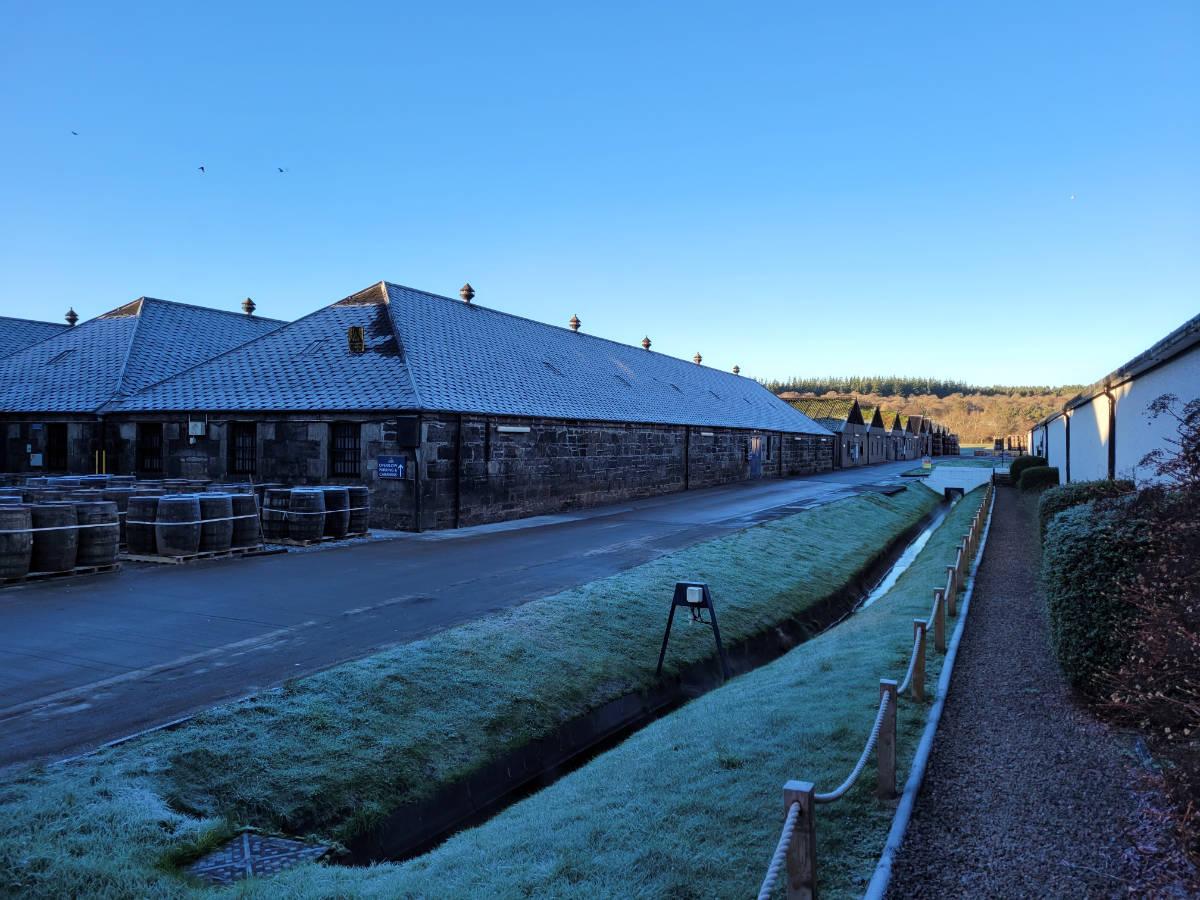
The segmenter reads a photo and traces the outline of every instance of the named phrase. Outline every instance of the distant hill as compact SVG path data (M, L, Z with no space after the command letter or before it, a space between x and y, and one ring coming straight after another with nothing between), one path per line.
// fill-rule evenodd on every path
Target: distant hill
M1025 433L1039 419L1056 410L1082 390L1082 386L978 386L936 379L889 376L838 378L797 378L786 381L765 382L766 387L776 393L794 391L805 396L857 396L864 405L874 405L907 415L926 415L951 428L964 444L988 443L996 437Z

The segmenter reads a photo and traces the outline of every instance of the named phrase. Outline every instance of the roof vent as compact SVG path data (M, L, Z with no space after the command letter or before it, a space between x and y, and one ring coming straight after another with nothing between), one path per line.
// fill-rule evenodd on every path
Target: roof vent
M256 308L256 305L250 297L246 297L241 304L241 308L247 316L252 316Z
M641 345L645 350L649 350L651 346L651 341L647 335L641 340Z
M475 295L475 291L469 283L465 283L458 293L465 303L470 304Z
M577 332L581 326L581 322L577 315L573 314L568 324L572 331Z
M349 352L357 354L362 354L365 350L364 328L361 326L349 326L347 330L347 337Z
M739 375L740 373L740 368L736 363L733 367L732 371L734 375Z
M694 363L698 365L702 363L702 358L701 354L697 351L697 352L693 358Z
M79 318L78 314L74 310L72 306L65 315L65 319L69 326L75 326Z

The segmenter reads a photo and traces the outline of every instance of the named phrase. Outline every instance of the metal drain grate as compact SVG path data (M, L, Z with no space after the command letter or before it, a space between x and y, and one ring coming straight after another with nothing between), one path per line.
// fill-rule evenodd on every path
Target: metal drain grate
M186 868L189 873L213 884L226 885L243 878L269 876L307 861L314 861L325 855L329 848L282 838L265 836L246 832L235 838L223 847L205 856Z

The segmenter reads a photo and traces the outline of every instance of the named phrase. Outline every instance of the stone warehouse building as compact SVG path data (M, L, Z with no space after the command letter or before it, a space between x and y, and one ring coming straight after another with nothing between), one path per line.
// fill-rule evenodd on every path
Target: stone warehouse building
M833 462L833 468L848 468L868 465L867 454L869 425L865 420L856 398L798 398L787 401L793 408L810 418L837 436Z
M587 335L574 317L569 328L559 328L478 306L468 285L457 300L382 282L105 407L104 420L123 437L114 461L120 470L289 483L367 483L372 489L372 525L416 530L464 526L742 480L810 474L830 469L833 435L752 380L653 352Z
M46 473L112 471L111 462L133 438L107 427L103 412L112 402L280 326L281 322L251 316L252 304L242 304L247 312L239 314L144 297L74 327L49 326L50 335L0 359L0 466L6 472Z

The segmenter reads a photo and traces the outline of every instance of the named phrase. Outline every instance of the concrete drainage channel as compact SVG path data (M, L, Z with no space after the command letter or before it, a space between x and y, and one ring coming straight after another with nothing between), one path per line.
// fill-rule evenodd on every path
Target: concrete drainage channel
M339 863L364 866L378 861L400 861L426 853L461 829L476 826L514 803L556 781L656 719L723 684L715 653L647 691L629 693L563 725L552 735L533 742L485 766L471 776L422 801L396 810L371 830L350 843ZM757 635L726 646L730 676L740 675L773 661L801 643L837 624L896 581L946 516L949 506L944 503L890 542L859 577L806 612Z

